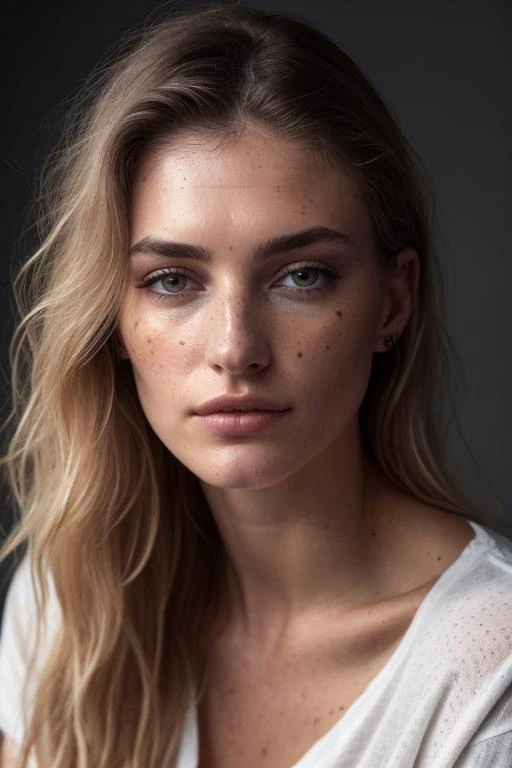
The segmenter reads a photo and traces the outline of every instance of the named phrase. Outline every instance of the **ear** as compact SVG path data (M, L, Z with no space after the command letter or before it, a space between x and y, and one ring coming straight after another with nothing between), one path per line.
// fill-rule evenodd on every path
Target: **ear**
M395 274L385 276L384 281L386 293L380 327L378 333L378 338L376 342L375 351L383 352L388 350L383 337L392 334L397 340L402 333L412 313L417 294L420 275L420 266L419 257L416 250L411 247L405 247L397 256L397 268Z

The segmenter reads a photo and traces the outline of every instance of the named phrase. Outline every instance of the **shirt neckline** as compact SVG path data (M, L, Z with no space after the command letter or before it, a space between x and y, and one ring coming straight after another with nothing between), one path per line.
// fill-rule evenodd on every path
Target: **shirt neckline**
M339 720L304 753L290 768L316 768L318 758L329 758L331 751L337 747L337 736L340 729L350 729L353 722L359 720L359 710L366 705L368 699L384 686L403 659L412 644L425 615L449 585L457 578L485 551L495 545L495 541L487 532L485 527L464 517L474 530L476 535L471 539L457 557L435 582L420 604L398 646L380 670Z
M437 600L447 586L472 564L475 559L485 551L495 545L495 541L487 531L487 527L463 517L470 525L476 534L467 544L459 555L435 582L420 604L398 646L381 669L338 721L309 748L290 768L315 768L318 758L325 759L336 746L337 736L340 729L350 728L352 722L358 718L359 711L366 703L370 696L383 686L402 660L411 645L425 614ZM181 746L175 768L197 768L199 756L197 712L194 695L187 713Z

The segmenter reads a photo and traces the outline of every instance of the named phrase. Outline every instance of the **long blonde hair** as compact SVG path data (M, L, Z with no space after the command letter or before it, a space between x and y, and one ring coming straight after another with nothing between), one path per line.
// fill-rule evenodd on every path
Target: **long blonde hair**
M27 543L36 595L39 627L48 601L47 577L50 573L62 613L59 628L39 677L32 715L27 718L22 767L33 749L40 765L55 768L157 768L173 763L191 694L204 683L208 646L223 587L223 545L197 478L166 449L149 426L137 396L130 364L116 358L117 316L126 276L130 190L141 149L188 132L221 137L236 133L251 119L289 140L311 149L356 180L370 216L382 270L393 270L397 253L409 244L419 252L422 276L413 314L394 351L375 356L369 385L359 416L365 448L393 485L421 500L477 521L483 520L450 473L441 392L450 386L448 361L456 354L443 325L439 267L431 242L426 199L418 163L391 114L357 65L325 35L298 17L242 7L212 4L176 13L143 32L87 85L75 102L61 149L46 170L39 221L42 244L19 270L13 285L20 319L10 345L14 428L3 460L20 520L1 552L2 558Z

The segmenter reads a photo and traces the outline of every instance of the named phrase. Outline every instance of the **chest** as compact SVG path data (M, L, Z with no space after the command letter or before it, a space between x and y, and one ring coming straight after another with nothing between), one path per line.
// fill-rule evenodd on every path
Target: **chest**
M234 658L212 666L207 689L198 709L199 752L200 756L199 768L255 768L290 768L341 719L381 670L400 642L401 635L363 660L357 660L355 649L346 654L346 663L330 668L319 655L288 659L260 666L249 666Z

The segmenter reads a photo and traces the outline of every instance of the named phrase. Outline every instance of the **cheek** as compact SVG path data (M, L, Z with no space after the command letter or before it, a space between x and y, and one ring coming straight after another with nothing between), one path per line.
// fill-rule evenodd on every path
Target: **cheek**
M160 379L168 381L173 372L182 372L187 366L192 349L189 344L172 333L168 329L162 329L155 323L150 322L140 316L131 318L120 326L122 338L131 363L135 379L140 389L153 389L158 386Z
M374 349L374 319L363 313L352 313L345 307L332 310L322 323L316 326L313 333L304 328L302 333L295 333L292 348L293 377L297 382L302 394L311 404L313 411L333 410L340 407L351 412L356 412L365 395L370 375Z
M374 319L370 313L361 313L357 314L346 309L341 309L330 310L313 329L310 324L296 325L292 333L293 339L291 346L294 355L304 366L327 367L334 369L340 369L372 356L375 339Z

